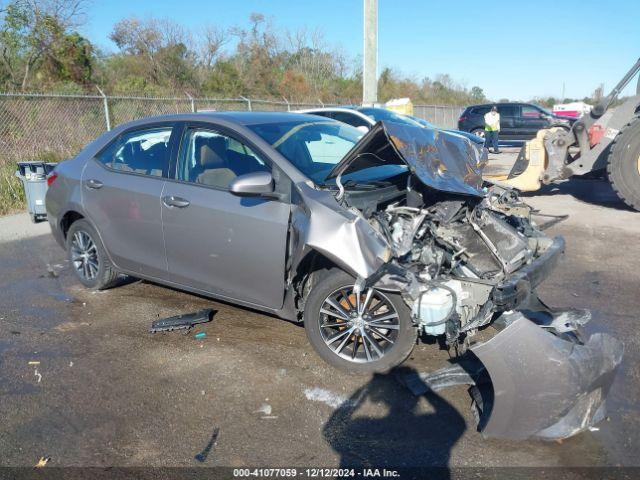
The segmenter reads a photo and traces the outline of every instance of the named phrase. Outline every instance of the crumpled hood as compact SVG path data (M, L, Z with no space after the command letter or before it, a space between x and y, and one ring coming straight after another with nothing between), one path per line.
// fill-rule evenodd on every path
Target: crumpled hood
M347 154L332 170L327 178L331 178L368 168L391 164L406 164L414 175L426 185L439 191L477 196L483 196L481 171L479 153L467 139L434 129L382 121L375 124L372 128Z

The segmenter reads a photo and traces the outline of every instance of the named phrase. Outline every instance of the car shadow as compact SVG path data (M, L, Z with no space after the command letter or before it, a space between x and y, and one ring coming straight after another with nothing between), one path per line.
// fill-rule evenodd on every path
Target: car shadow
M553 195L569 195L582 202L594 205L621 210L633 211L617 195L607 180L581 177L573 177L563 182L543 186L539 190L532 192L525 192L521 193L521 197L555 196Z
M465 421L456 408L435 392L430 390L425 395L415 396L394 378L416 372L413 368L401 367L387 374L375 374L369 382L358 390L334 412L323 428L323 434L326 440L339 455L341 468L376 468L413 469L419 466L422 473L428 468L428 478L450 478L449 462L452 448L461 437L466 429ZM371 404L385 406L387 410L386 416L378 417L367 414Z

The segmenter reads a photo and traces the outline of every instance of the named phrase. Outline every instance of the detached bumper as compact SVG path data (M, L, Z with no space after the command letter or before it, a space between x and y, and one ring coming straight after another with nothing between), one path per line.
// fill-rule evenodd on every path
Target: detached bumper
M603 419L605 415L605 400L623 355L623 344L607 334L595 334L582 344L570 336L561 337L534 323L519 313L514 313L515 319L510 321L507 327L488 341L471 348L484 366L490 377L493 388L492 398L482 401L479 428L485 436L515 439L523 439L533 436L545 439L561 439L577 434ZM478 393L480 387L474 387Z
M501 316L506 327L489 340L470 348L475 356L467 356L450 366L435 372L422 374L412 373L401 376L397 379L416 395L422 395L430 390L437 391L456 385L471 385L470 392L478 411L478 429L484 436L517 440L533 437L549 440L567 438L587 429L605 417L605 401L623 355L623 343L608 335L596 333L582 343L578 340L577 331L590 317L589 312L559 311L542 323L534 323L518 311Z
M547 250L530 264L513 273L510 277L499 284L494 288L492 296L493 303L504 310L510 310L515 308L528 298L533 289L538 285L549 275L556 265L565 248L565 240L561 237L557 235Z

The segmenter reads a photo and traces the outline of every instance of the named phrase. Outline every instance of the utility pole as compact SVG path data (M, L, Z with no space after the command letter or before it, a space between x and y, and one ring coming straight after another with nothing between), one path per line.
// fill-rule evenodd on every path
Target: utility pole
M363 83L363 105L370 106L377 102L377 75L378 43L377 39L378 29L377 13L378 11L378 0L364 0L364 34L363 75L362 79Z

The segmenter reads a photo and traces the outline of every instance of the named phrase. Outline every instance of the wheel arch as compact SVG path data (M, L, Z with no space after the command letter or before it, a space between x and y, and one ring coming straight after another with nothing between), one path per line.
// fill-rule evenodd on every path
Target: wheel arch
M68 232L72 224L78 220L87 218L84 215L75 209L71 209L66 212L61 218L59 222L60 226L60 230L62 234L64 239L66 240Z
M107 257L114 267L120 269L120 265L115 262L110 250L103 238L102 234L93 221L78 208L69 208L61 218L59 222L59 227L63 242L66 242L68 231L75 222L79 220L84 220L89 223L96 233L103 247Z
M291 275L292 283L296 292L296 308L298 315L298 320L302 322L302 315L308 294L313 286L329 271L335 269L341 270L350 275L354 275L349 272L320 252L311 248L300 260L294 267Z

